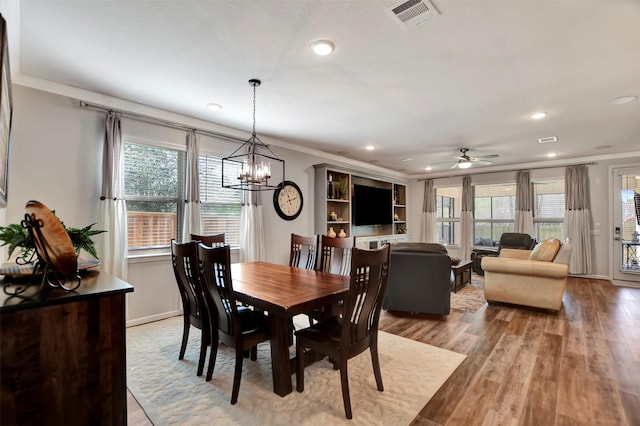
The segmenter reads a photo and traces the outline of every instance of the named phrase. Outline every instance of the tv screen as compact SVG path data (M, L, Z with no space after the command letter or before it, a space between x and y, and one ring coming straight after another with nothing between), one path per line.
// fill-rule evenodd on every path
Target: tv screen
M392 223L392 193L391 189L380 188L362 185L354 184L352 200L352 213L354 225L358 226L363 225L380 225Z

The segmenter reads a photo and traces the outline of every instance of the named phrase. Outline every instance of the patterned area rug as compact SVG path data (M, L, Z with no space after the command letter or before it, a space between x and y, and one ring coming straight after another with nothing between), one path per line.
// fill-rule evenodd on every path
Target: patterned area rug
M484 296L484 277L473 273L472 276L472 280L471 284L458 289L456 293L451 292L451 309L464 312L474 313L487 304L486 300Z
M186 425L218 424L231 425L332 425L336 424L367 425L408 425L440 387L462 362L466 356L384 332L379 333L379 348L384 392L377 392L369 350L349 361L349 380L354 420L348 421L344 416L339 372L326 360L315 363L305 369L305 390L302 394L295 391L295 374L293 394L281 398L272 392L272 386L269 343L263 343L258 346L258 361L245 360L238 402L232 406L230 402L234 363L234 351L221 345L219 350L213 378L209 383L196 375L200 334L193 327L184 360L178 360L182 329L182 317L176 317L127 329L127 375L128 387L155 425L181 424Z

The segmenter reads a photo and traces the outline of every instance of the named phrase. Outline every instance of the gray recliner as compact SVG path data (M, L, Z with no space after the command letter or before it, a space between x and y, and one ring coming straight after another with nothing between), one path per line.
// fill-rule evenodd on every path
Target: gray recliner
M451 265L451 258L443 245L427 243L396 243L391 246L391 254L390 267L387 291L383 303L383 309L391 311L397 311L446 315L450 313Z

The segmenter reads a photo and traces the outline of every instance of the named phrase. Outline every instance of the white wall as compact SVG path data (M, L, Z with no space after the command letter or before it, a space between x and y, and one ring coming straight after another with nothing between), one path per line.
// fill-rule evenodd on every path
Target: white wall
M640 165L640 156L620 159L599 160L593 165L589 165L589 179L591 200L592 226L593 271L590 277L603 278L611 278L611 251L612 231L609 227L610 219L610 167L622 165ZM411 195L412 203L410 207L409 226L412 231L412 241L419 241L424 182L412 180L408 189ZM472 184L485 184L509 182L515 182L515 172L497 172L483 174L471 175ZM564 167L531 170L531 181L559 178L564 179ZM434 179L436 186L444 187L462 184L462 176L456 177ZM448 250L454 255L458 254L457 248L452 247Z

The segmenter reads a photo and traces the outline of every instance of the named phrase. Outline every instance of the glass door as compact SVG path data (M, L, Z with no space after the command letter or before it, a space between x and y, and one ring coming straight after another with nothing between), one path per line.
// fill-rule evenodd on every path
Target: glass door
M619 282L620 285L640 286L640 167L613 169L613 258L613 277L615 281L626 281L629 283Z

